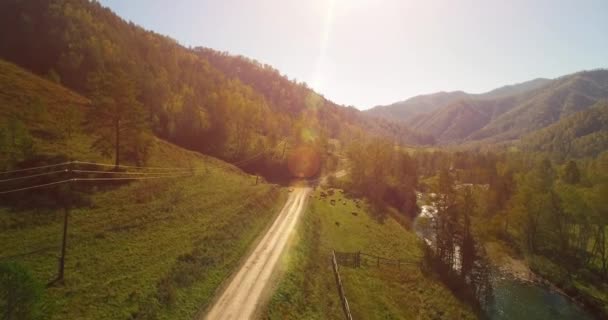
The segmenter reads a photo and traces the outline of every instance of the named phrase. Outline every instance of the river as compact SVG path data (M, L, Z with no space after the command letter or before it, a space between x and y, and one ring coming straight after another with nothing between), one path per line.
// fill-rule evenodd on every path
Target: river
M502 274L497 271L493 271L492 278L494 297L492 304L487 309L489 318L493 320L509 320L513 319L522 320L593 320L593 316L570 300L559 293L535 283L523 282L511 276ZM430 244L434 239L430 226L429 220L436 212L434 206L424 205L420 215L414 220L414 230L424 241Z
M494 301L488 310L490 319L497 320L517 319L526 320L528 319L533 320L592 320L594 317L565 297L560 294L536 284L526 283L513 279L498 279L493 281L494 291Z

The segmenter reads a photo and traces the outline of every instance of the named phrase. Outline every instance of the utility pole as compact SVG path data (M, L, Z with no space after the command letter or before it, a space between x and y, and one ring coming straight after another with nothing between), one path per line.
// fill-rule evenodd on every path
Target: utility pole
M62 243L61 254L59 262L59 269L58 276L56 282L63 282L64 278L65 260L67 243L68 221L70 213L72 202L72 174L72 162L68 166L68 179L71 179L68 183L68 193L67 198L65 202L64 209L64 213L63 234Z

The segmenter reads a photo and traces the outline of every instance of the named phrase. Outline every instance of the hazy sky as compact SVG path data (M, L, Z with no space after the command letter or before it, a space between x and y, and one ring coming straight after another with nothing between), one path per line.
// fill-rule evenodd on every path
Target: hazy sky
M608 67L608 0L330 0L100 0L122 17L144 27L169 36L188 46L203 46L236 54L241 54L273 66L291 78L306 82L317 91L335 102L364 109L380 104L387 104L420 94L440 91L462 90L474 93L483 92L503 85L525 81L538 77L555 77L581 70Z

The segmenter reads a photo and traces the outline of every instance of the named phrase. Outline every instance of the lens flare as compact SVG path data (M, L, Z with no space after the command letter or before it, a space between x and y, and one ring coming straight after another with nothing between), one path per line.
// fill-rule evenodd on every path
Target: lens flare
M318 151L312 146L305 145L295 148L290 154L288 160L288 168L291 174L296 177L301 178L309 178L316 175L318 173L320 166L320 156Z

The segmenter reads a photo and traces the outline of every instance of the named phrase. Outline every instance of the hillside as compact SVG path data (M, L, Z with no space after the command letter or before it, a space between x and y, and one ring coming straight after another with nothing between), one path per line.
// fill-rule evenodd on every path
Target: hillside
M557 122L545 128L532 133L523 137L521 141L521 145L524 150L545 152L556 158L575 158L596 157L603 151L608 149L608 103L603 101L586 110L579 112L564 118Z
M364 113L353 107L344 107L326 99L309 88L306 83L300 83L290 80L273 67L248 58L243 56L235 56L208 48L198 47L193 50L200 56L209 61L211 65L220 70L230 78L234 78L253 88L257 92L265 97L272 109L278 112L286 112L291 115L303 115L303 117L312 117L317 124L331 137L340 138L341 134L347 134L353 130L364 130L370 134L390 139L405 144L422 145L433 144L434 140L430 137L411 130L408 126L398 123L391 123L378 119L367 117Z
M50 319L191 318L210 301L216 289L238 264L251 243L266 227L283 201L285 193L275 185L256 183L256 179L221 161L183 149L154 137L145 166L189 168L187 175L166 171L165 176L138 170L131 173L137 176L161 178L131 182L76 182L71 185L78 194L70 215L64 285L48 287L42 298L42 310ZM66 158L83 161L109 163L112 159L90 147L94 138L88 128L85 113L91 106L89 100L52 82L36 76L12 64L0 60L0 118L3 122L0 138L18 137L2 141L1 147L9 149L8 157L0 159L1 169L48 164ZM62 188L50 187L0 196L0 261L17 263L31 272L35 280L43 286L56 277L63 216L63 200L55 196ZM0 191L34 185L38 180L18 182L0 181ZM2 179L15 176L2 174ZM22 144L27 142L27 153Z
M46 76L85 96L91 96L95 90L100 99L94 99L94 105L113 93L111 89L95 87L95 79L114 78L121 74L127 74L126 82L131 83L137 103L141 105L150 128L156 136L186 148L234 162L247 159L281 143L288 136L292 145L304 143L323 146L327 137L338 138L353 131L361 130L411 144L432 143L432 139L412 132L401 125L389 125L366 118L357 109L338 106L322 97L304 85L287 80L276 71L248 60L204 50L186 48L174 40L125 21L97 2L82 0L46 0L27 3L15 0L0 3L0 57L41 75ZM263 153L248 169L258 172L269 163L275 166L283 164ZM314 133L307 139L302 139L302 132L295 132L299 128L305 128Z

